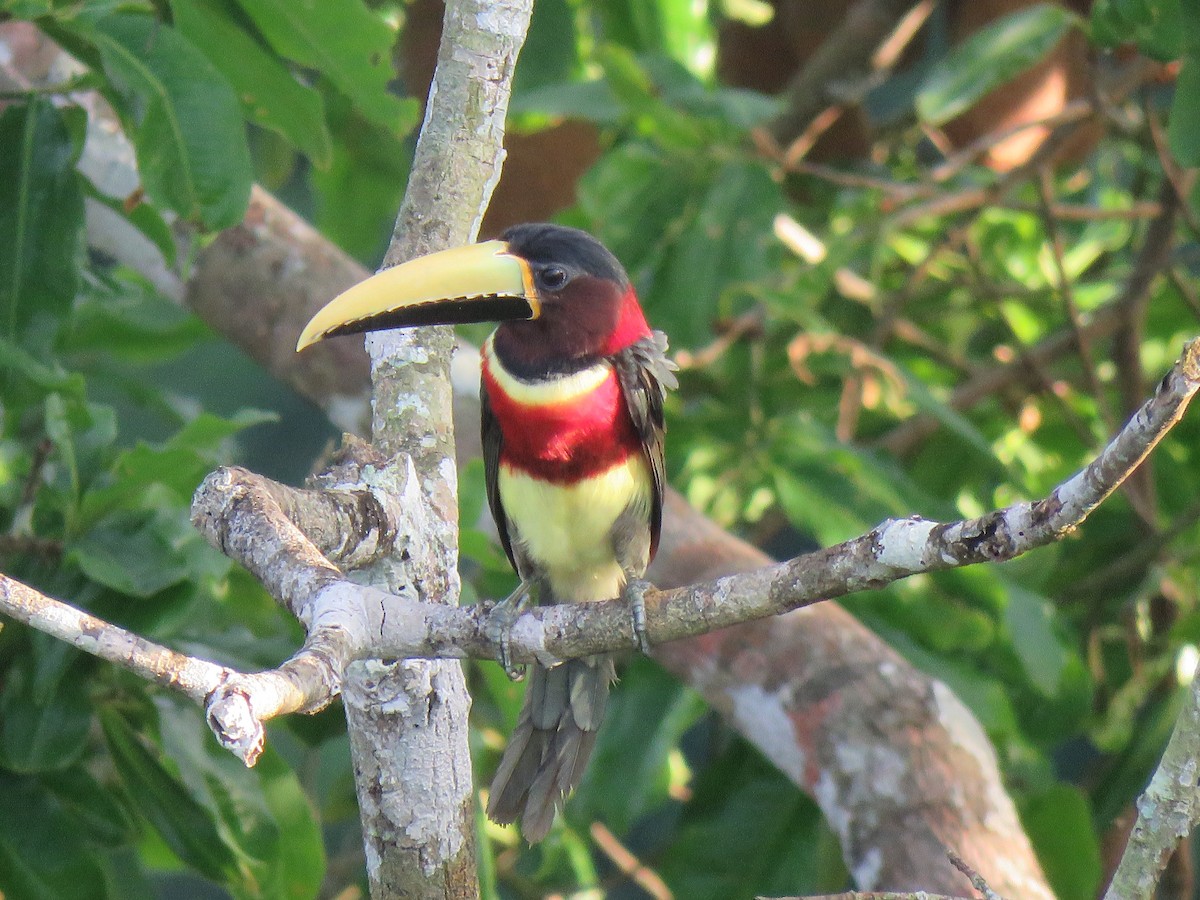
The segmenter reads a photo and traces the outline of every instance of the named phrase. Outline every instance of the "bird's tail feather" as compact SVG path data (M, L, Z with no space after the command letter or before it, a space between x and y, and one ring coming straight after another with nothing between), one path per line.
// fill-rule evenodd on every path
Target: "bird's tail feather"
M615 679L614 657L606 654L571 660L550 669L533 664L523 708L492 783L487 813L492 820L506 825L520 819L523 836L532 843L544 838L565 798L581 781L605 712L610 685Z

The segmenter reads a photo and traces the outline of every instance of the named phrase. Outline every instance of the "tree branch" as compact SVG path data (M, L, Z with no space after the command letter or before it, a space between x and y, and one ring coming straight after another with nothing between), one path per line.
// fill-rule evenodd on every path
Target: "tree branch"
M783 112L770 124L769 129L777 143L785 146L802 133L814 116L839 99L831 94L830 86L864 78L871 70L872 58L880 44L892 31L901 19L915 4L917 0L859 0L849 8L843 21L825 40L804 66L791 80L782 95L785 106Z
M1197 788L1200 771L1200 678L1194 677L1164 754L1146 790L1137 801L1138 815L1124 853L1104 896L1105 900L1148 900L1153 897L1162 872L1182 839L1188 835L1200 817L1200 793Z
M461 664L451 660L385 662L373 657L345 670L343 694L372 895L417 897L472 896L479 891L475 870L475 797L469 746L469 696ZM384 263L388 267L415 256L474 241L502 168L504 131L515 63L529 27L533 0L447 0L436 67L406 189ZM442 327L371 334L365 341L371 364L372 442L394 461L378 471L362 470L362 484L399 498L407 491L416 529L394 532L406 535L405 553L389 553L358 573L370 586L391 592L405 585L426 601L453 609L459 599L457 478L453 432L453 396L449 375L454 330ZM390 618L393 612L385 599L381 612Z

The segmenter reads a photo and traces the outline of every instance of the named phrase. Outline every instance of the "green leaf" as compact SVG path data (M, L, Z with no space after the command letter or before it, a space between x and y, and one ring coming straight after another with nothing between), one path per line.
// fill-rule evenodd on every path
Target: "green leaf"
M158 754L148 749L141 738L121 715L113 710L105 708L99 711L101 726L116 769L136 808L151 824L174 853L187 864L208 877L223 883L240 881L235 855L222 838L211 815L161 762Z
M190 574L187 553L169 539L157 517L130 510L120 510L103 519L68 549L67 559L78 565L89 578L129 596L148 598L173 585L184 581Z
M78 287L83 253L84 202L81 181L74 168L82 145L70 120L83 115L79 109L61 110L45 99L34 99L28 104L14 104L0 114L0 211L0 296L0 333L12 338L38 312L62 315L69 309Z
M540 85L514 97L509 110L514 113L540 113L548 116L580 119L604 125L615 124L621 120L624 108L615 95L607 80L598 79L588 81L570 82Z
M9 900L94 900L110 896L104 889L104 873L97 857L89 847L79 823L35 777L17 775L0 769L0 895Z
M281 836L276 853L271 861L272 876L265 886L270 897L309 898L318 896L324 876L326 863L323 835L314 812L296 774L272 748L268 747L255 766L264 798Z
M597 55L603 67L606 79L614 94L626 109L638 131L666 147L685 149L699 149L705 147L711 137L702 120L677 108L663 99L664 90L660 82L648 68L627 48L610 44L600 48Z
M798 477L788 469L780 468L774 471L774 487L780 506L792 524L814 537L822 546L829 546L863 532L868 525L866 520L855 511L847 508L842 504L831 503L828 491L829 485L813 479Z
M87 693L61 670L48 681L38 677L37 664L38 654L32 653L31 658L7 670L0 698L0 765L17 772L37 772L63 768L78 760L84 750L91 721L91 708Z
M300 83L280 60L272 55L237 24L231 4L222 0L170 0L175 26L201 50L232 84L242 104L243 112L248 121L272 130L283 136L297 149L310 157L315 165L324 168L329 164L332 150L330 134L325 121L323 100L317 91Z
M385 250L392 223L407 180L412 153L388 131L367 121L355 112L347 99L335 94L329 98L329 116L334 136L332 163L326 170L312 171L310 178L316 193L315 221L319 229L345 250L364 262L378 260ZM405 101L415 120L418 113L415 101Z
M47 361L38 358L7 338L0 336L0 370L6 378L18 376L41 390L48 392L60 393L74 400L82 400L85 392L85 382L81 374L65 372L54 360Z
M633 51L641 53L654 52L666 54L698 75L707 76L713 56L715 37L710 11L702 5L685 0L610 0L593 6L593 14L599 18L605 39L621 44Z
M823 826L816 806L753 748L739 739L695 777L692 797L684 806L672 844L653 854L661 860L655 867L677 896L697 900L725 900L732 898L833 892L845 884L845 870L837 872L831 884L818 858L828 852L821 837Z
M934 395L922 380L904 371L906 395L912 400L919 410L932 416L949 432L962 440L964 446L973 450L973 461L989 471L999 475L1007 474L1003 463L998 459L990 442L968 418Z
M667 154L645 142L632 142L620 146L604 156L583 177L577 185L578 201L592 229L624 264L636 281L643 281L660 261L669 236L678 228L674 221L688 210L690 194L695 185L695 173L683 165L674 165Z
M1046 599L1010 582L1008 586L1009 601L1005 611L1005 619L1012 636L1013 647L1032 685L1045 696L1054 697L1059 693L1062 676L1067 662L1067 655L1054 630L1054 611Z
M576 33L575 22L576 10L568 0L539 0L534 4L529 27L521 54L520 63L514 72L513 89L514 99L530 89L546 85L560 84L568 80L579 66L578 39L572 40Z
M1096 896L1103 874L1099 840L1094 828L1092 811L1086 795L1076 787L1064 784L1057 784L1026 799L1021 808L1021 818L1055 895L1062 900L1089 900Z
M729 313L736 287L762 277L762 273L772 270L780 248L771 236L770 224L775 214L785 206L779 185L763 167L754 162L735 160L726 163L715 173L695 212L671 245L646 299L656 322L671 336L674 348L705 346L712 337L712 323L723 313Z
M129 843L135 836L135 829L129 815L114 796L110 788L100 783L80 764L63 770L43 773L40 779L46 789L62 807L80 826L89 841L113 848Z
M193 797L214 815L223 840L236 854L252 894L268 897L315 897L324 874L323 841L312 810L294 773L277 753L268 747L252 771L214 742L199 710L173 698L163 698L156 704L161 716L164 752L179 770L181 779Z
M1090 25L1092 41L1100 46L1111 47L1133 43L1149 57L1165 62L1176 59L1180 54L1188 38L1189 27L1195 27L1185 16L1181 0L1155 0L1148 2L1137 0L1097 0L1091 9Z
M921 119L933 125L940 125L963 113L988 92L1005 83L1040 60L1056 46L1068 29L1078 25L1079 17L1060 6L1048 3L1039 3L1001 18L981 29L955 48L930 71L917 95L916 108Z
M211 334L210 330L194 315L149 290L138 291L132 286L125 286L124 290L86 291L73 316L71 329L64 333L56 348L65 354L105 355L133 363L147 364L174 358Z
M359 0L237 0L279 54L319 72L336 86L368 120L383 127L396 137L402 136L416 124L411 105L404 103L391 92L389 86L394 77L391 62L391 51L396 36L394 30L376 13Z
M240 104L228 81L189 40L174 29L148 16L118 13L100 19L88 36L96 45L125 117L134 124L133 135L141 178L149 196L188 219L200 221L214 229L237 224L246 209L253 175Z
M1176 81L1174 97L1172 102L1168 126L1168 138L1171 151L1179 163L1186 167L1200 166L1200 56L1194 54L1186 59Z
M46 399L44 409L45 432L54 445L67 471L73 497L78 499L80 488L80 475L73 434L73 426L68 414L68 406L60 394L51 394Z

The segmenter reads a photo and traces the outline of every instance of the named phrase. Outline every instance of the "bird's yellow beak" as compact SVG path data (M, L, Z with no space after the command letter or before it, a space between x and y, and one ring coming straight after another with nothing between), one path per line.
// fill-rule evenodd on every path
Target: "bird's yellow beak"
M343 292L319 311L305 327L297 343L297 351L331 336L420 325L453 324L538 318L541 308L528 262L509 253L506 242L495 240L434 253L384 270Z

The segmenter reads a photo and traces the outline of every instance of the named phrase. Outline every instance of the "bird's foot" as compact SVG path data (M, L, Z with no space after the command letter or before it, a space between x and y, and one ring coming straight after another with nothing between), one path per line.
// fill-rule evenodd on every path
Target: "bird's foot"
M655 587L650 582L642 579L630 579L622 590L622 598L629 604L633 630L639 648L643 654L650 655L651 647L648 637L646 621L645 593Z
M498 661L511 681L521 681L525 675L524 666L514 666L511 657L511 629L524 611L529 602L531 594L530 585L524 581L510 595L493 606L488 619L488 636L499 644Z

